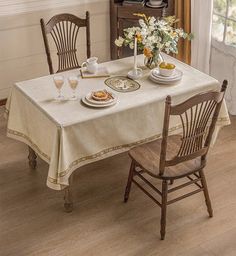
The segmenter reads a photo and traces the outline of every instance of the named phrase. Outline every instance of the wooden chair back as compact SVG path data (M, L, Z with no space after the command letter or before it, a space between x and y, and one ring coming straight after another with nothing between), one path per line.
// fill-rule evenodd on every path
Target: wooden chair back
M70 14L66 14L66 13L53 16L46 25L44 21L45 20L41 19L40 20L42 32L47 58L50 74L53 74L54 72L50 50L49 45L47 34L51 35L57 49L58 61L58 68L57 72L60 72L80 67L78 62L76 45L79 29L82 27L86 27L87 49L87 58L90 58L91 53L90 38L90 23L89 12L86 12L86 18L84 19L78 18L77 16Z
M159 175L163 175L166 167L173 166L186 161L192 160L198 157L201 157L202 165L205 164L206 157L211 141L212 137L219 113L227 86L228 83L225 79L220 92L214 91L205 92L192 97L179 105L171 106L171 97L167 96L166 100L164 121L162 137L163 136L161 148L161 153L159 171ZM170 115L179 116L182 126L182 132L180 146L175 156L167 160L168 132L169 128Z

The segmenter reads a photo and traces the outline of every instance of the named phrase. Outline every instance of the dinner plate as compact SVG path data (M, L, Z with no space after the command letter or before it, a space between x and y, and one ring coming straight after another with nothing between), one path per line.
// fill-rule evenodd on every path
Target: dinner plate
M88 93L85 97L88 102L95 105L101 105L103 106L108 105L115 101L117 101L117 96L111 92L109 90L108 92L113 98L112 100L112 98L108 100L104 101L97 101L93 99L91 95L92 93L93 92Z
M107 104L101 104L103 105L99 104L95 104L90 102L86 99L86 96L82 98L82 102L86 105L90 107L99 108L111 107L112 106L116 104L117 102L117 100L115 100Z
M159 80L166 81L172 81L180 79L183 75L183 72L181 70L177 69L176 68L173 75L168 77L161 75L159 69L155 69L153 70L152 71L152 75Z
M149 79L156 83L156 84L167 85L174 85L181 81L182 79L182 77L179 78L174 80L168 80L170 81L164 80L160 80L154 76L153 77L152 72L149 77Z

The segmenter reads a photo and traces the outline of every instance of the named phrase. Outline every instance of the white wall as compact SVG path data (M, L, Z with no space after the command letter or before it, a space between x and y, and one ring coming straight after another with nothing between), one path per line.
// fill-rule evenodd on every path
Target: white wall
M90 10L91 22L91 31L92 55L99 57L100 62L106 61L110 59L109 0L45 0L41 1L31 0L18 0L6 1L0 0L0 99L6 98L10 88L14 82L25 80L49 74L39 21L41 17L47 21L51 17L56 14L65 12L74 14L80 17L85 17L85 12ZM85 34L81 29L81 37L78 41L78 50L80 62L83 62L86 57Z
M229 85L226 94L226 100L229 111L232 115L236 115L236 48L234 47L226 46L221 43L219 43L213 39L211 53L210 70L210 74L221 82L225 79L229 80Z

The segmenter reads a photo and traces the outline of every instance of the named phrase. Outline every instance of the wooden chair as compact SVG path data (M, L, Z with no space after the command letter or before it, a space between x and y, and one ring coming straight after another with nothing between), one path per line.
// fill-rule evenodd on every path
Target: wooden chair
M86 27L87 45L87 58L90 58L91 53L90 44L90 23L89 12L86 12L86 19L81 19L71 14L62 14L56 15L51 18L46 25L43 19L40 19L41 26L47 58L50 74L54 73L52 61L47 35L50 34L52 37L57 49L58 61L58 68L57 72L60 72L80 67L77 57L77 52L76 45L78 33L81 27Z
M80 67L77 57L76 52L77 52L76 45L79 28L86 27L87 47L87 58L90 58L91 54L90 39L90 23L89 12L86 12L86 19L81 19L71 14L62 14L56 15L51 18L46 25L43 19L40 19L41 26L47 58L49 69L50 74L54 74L54 72L47 34L51 34L57 49L58 61L58 68L57 72L60 72ZM29 147L29 153L28 158L31 169L35 169L37 165L37 156L33 149Z
M131 184L135 184L156 203L161 207L161 228L160 232L162 241L165 237L166 217L167 206L180 200L203 191L205 197L207 209L211 218L213 214L205 177L203 169L206 165L206 158L209 148L216 123L227 86L227 82L225 79L220 92L211 91L197 95L178 105L171 106L171 97L167 95L165 106L165 112L162 139L139 146L130 150L129 155L132 160L126 189L123 201L127 202L130 194ZM179 116L182 124L182 134L168 136L170 115ZM168 200L168 194L184 188L190 185L196 185L197 189L171 200ZM143 181L155 192L161 197L161 203L143 187L138 181L138 179ZM160 190L144 177L144 175L154 178L162 180L162 189ZM188 178L188 181L168 189L169 182L172 185L176 179Z

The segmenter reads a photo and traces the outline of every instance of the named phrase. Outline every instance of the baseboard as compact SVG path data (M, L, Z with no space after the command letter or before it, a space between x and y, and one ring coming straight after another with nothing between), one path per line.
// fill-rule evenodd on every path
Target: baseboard
M0 99L0 106L2 106L6 104L7 99Z

